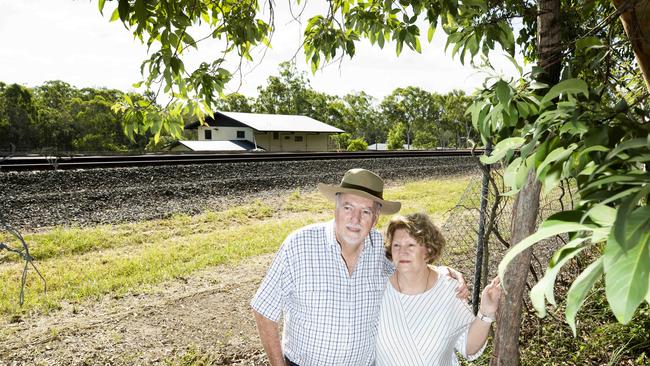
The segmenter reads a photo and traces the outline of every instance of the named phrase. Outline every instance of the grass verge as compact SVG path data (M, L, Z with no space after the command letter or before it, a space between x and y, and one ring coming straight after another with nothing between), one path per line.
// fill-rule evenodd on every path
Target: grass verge
M274 252L289 232L310 223L330 219L333 205L315 192L297 191L269 202L254 201L248 204L217 212L209 211L195 216L179 215L166 219L116 225L104 225L86 228L72 227L58 227L45 232L27 233L25 237L37 265L46 278L48 287L47 295L43 295L43 286L33 272L29 272L23 308L17 305L23 263L14 255L4 252L0 258L0 316L16 316L32 311L43 312L59 308L63 302L76 303L108 294L119 296L127 293L144 291L149 287L174 278L189 275L196 271L221 264L235 262L251 256ZM467 176L433 181L418 181L389 188L385 193L386 199L403 201L403 212L428 211L438 223L443 216L457 201L468 182ZM382 217L378 227L383 227L389 218ZM9 241L10 245L17 247L17 243ZM0 238L3 242L10 238Z

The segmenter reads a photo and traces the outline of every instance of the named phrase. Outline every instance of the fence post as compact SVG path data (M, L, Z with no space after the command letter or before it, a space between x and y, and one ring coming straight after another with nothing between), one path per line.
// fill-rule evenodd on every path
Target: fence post
M490 165L488 164L483 171L483 177L481 191L479 225L477 238L475 267L474 276L474 283L472 295L472 306L474 314L478 314L480 297L482 288L481 281L482 267L484 251L485 226L487 211L487 206L489 197ZM484 155L489 156L492 150L492 142L488 141L486 145Z

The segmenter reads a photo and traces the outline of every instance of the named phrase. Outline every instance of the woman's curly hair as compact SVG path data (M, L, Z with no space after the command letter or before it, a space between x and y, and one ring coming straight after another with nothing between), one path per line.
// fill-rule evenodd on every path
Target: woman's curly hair
M445 245L445 240L441 232L425 213L415 213L404 216L394 216L389 223L386 233L386 238L385 242L386 248L386 257L392 261L392 243L395 232L399 229L405 229L418 243L426 248L428 253L427 263L432 263L440 258L443 249Z

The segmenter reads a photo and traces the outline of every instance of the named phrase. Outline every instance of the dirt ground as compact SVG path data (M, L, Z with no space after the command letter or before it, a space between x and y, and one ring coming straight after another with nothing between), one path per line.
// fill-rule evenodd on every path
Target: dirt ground
M199 364L224 365L266 365L265 357L248 304L272 259L272 254L247 259L239 264L221 266L202 271L187 278L177 279L152 288L144 294L134 294L118 298L108 296L84 305L65 305L61 310L12 322L0 321L0 365L151 365L184 364L192 359Z

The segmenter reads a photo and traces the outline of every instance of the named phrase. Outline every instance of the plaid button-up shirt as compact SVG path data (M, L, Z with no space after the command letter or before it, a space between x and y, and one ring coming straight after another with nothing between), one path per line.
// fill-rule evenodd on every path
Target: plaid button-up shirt
M391 263L385 259L382 235L374 228L367 237L353 273L349 275L346 265L342 258L341 249L334 236L334 221L306 226L290 234L283 243L251 303L254 310L271 320L278 321L283 312L284 318L283 352L290 359L301 366L322 365L368 365L373 363L378 321L379 308L388 277L393 269Z

